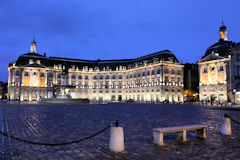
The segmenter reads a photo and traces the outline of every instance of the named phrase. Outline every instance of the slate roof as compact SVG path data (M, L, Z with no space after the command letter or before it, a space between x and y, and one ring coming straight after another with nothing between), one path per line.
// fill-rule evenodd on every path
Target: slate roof
M205 54L202 58L203 58L213 53L218 53L220 57L221 56L226 57L229 55L230 55L231 50L234 46L236 44L231 41L226 41L222 39L219 40L219 41L215 43L207 49L207 50Z
M121 65L124 66L132 66L136 63L140 63L144 61L153 62L153 59L156 58L167 61L171 58L173 62L179 62L178 60L172 52L168 50L165 50L158 52L144 56L136 58L137 59L123 59L103 60L99 60L101 59L95 60L74 59L69 58L53 57L48 57L41 55L37 53L30 53L22 54L15 63L16 63L17 66L34 67L38 67L43 68L48 67L52 67L55 65L60 64L65 65L66 68L70 68L73 65L77 66L75 67L83 68L84 66L88 66L89 68L93 68L96 66L98 66L100 70L104 67L108 67L107 66L113 70L115 70L117 66ZM40 60L41 60L41 66L35 64L29 65L29 59L33 59L33 61Z

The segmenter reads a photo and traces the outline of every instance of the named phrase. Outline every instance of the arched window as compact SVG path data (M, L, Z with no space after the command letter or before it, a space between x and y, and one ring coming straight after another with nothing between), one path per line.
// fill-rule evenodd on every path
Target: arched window
M93 76L93 80L97 80L97 76L95 76L97 75Z
M132 78L132 74L130 74L130 78Z
M174 70L171 70L171 74L174 74Z
M114 75L113 74L112 79L116 79L116 76Z
M147 76L151 75L150 74L150 71L147 71Z
M80 76L79 74L78 79L81 80L82 78L81 74Z
M122 79L122 75L119 75L119 79Z
M85 80L88 80L88 76L85 76Z
M60 79L61 78L61 74L58 74L58 78Z
M99 79L102 80L103 80L103 75L100 75Z
M106 75L106 79L108 80L109 79L109 75Z
M145 72L144 73L143 71L142 76L145 76Z

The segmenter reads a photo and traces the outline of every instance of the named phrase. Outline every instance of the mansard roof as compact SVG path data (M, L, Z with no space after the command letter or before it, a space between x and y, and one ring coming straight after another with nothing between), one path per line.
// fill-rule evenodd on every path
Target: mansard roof
M202 58L203 58L213 53L218 53L219 55L220 56L227 57L230 53L231 50L234 46L236 44L231 41L225 41L227 40L220 39L219 41L210 46L207 50L205 54Z
M73 65L80 68L87 66L92 68L96 66L100 68L100 69L104 67L108 67L114 70L118 66L122 65L123 66L132 66L136 64L134 63L139 63L143 64L144 61L151 63L156 59L161 60L168 61L171 59L172 62L176 62L179 63L178 59L175 56L171 51L167 50L163 50L163 51L158 52L144 56L139 57L134 59L123 59L103 60L99 60L101 59L95 60L74 59L70 58L52 57L47 57L43 55L36 53L30 53L22 54L18 59L16 62L16 66L28 66L30 67L29 63L29 59L32 59L35 63L37 59L38 60L41 60L41 65L45 67L53 67L54 65L61 64L65 65L66 68L70 68ZM39 66L39 67L43 68L40 66Z

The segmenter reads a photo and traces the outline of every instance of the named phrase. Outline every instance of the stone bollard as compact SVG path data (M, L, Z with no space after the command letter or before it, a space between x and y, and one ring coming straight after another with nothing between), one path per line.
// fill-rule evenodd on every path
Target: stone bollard
M110 131L110 135L109 150L115 152L120 152L124 151L125 147L124 146L124 137L123 128L121 127L111 127Z
M232 134L231 127L231 122L230 118L223 118L223 123L222 123L220 131L221 131L221 134L226 135L231 135Z

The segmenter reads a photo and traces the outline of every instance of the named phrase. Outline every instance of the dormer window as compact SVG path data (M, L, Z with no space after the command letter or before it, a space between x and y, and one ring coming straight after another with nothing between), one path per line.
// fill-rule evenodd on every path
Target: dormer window
M34 64L33 59L29 59L29 64L33 64L33 62Z

